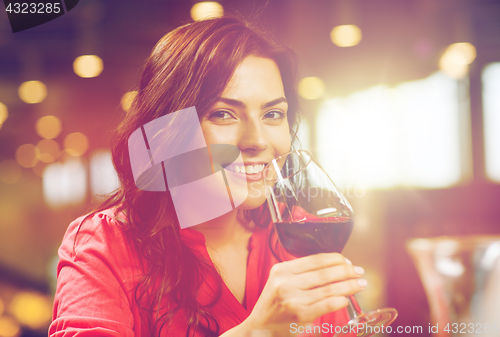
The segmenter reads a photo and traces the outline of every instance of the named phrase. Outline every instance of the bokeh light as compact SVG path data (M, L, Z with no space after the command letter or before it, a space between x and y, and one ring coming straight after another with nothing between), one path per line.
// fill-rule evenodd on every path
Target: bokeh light
M475 59L477 54L476 53L476 49L471 43L465 42L463 43L456 43L452 44L447 48L446 53L449 54L450 60L457 64L467 65L472 63Z
M448 46L446 50L441 57L439 63L439 69L449 76L456 79L464 78L468 74L469 66L476 58L476 49L472 44L465 42L461 43L455 43Z
M8 160L2 161L0 164L0 180L7 184L13 184L17 182L21 178L22 174L22 169L19 165L15 160L10 159ZM2 307L2 303L0 301L0 308L1 308ZM1 309L0 309L0 316L2 311Z
M137 95L137 91L132 91L125 93L122 97L121 102L121 106L124 111L128 111L130 108L133 101Z
M34 292L19 292L14 296L9 305L9 310L20 323L34 329L42 328L50 322L52 314L52 305L50 300L44 295Z
M6 105L1 102L0 103L0 125L2 125L8 117L8 109Z
M323 81L317 77L307 77L300 80L298 86L299 95L305 99L310 100L317 99L323 96L325 92L325 85Z
M369 300L373 304L372 307L377 305L376 301L379 299L381 292L383 294L384 286L381 273L375 269L369 268L365 268L365 275L363 276L368 282L369 286L366 290L368 291L363 292L363 297L365 301Z
M62 124L59 118L50 114L49 116L45 116L38 119L36 123L36 128L37 134L46 139L52 139L56 137L61 133L62 129Z
M66 152L73 156L81 156L87 151L88 147L88 140L86 136L82 133L78 132L74 132L66 136L64 140L64 145Z
M83 55L76 58L73 64L73 68L75 73L79 76L83 78L90 78L99 76L103 70L103 62L101 58L95 55Z
M16 199L8 196L1 199L0 204L0 212L2 223L2 225L17 224L24 222L22 221L27 221L26 215L26 208L18 203ZM7 303L4 304L7 306Z
M39 177L43 177L43 174L45 169L48 165L48 164L41 161L38 161L36 165L33 167L32 168L33 173L37 176Z
M459 65L448 62L447 61L445 57L440 58L439 66L440 70L444 73L452 78L456 79L460 79L466 77L468 73L469 68L468 65Z
M16 155L15 153L17 163L23 167L28 168L34 167L37 164L38 160L38 150L34 145L30 144L23 144L25 145L21 145L16 151Z
M340 25L333 28L330 35L331 41L336 45L340 47L349 47L357 45L361 41L362 37L362 33L360 28L355 25Z
M223 6L216 2L205 1L207 2L200 2L193 5L190 12L191 18L195 21L200 21L212 18L216 18L224 16L224 11Z
M45 84L39 81L26 81L19 86L18 93L20 98L25 102L31 104L40 103L46 98L47 94L47 89Z
M5 337L14 337L19 335L20 329L19 323L13 318L8 316L1 316L0 319L0 336Z
M57 142L51 139L46 139L39 141L36 146L38 149L38 159L43 162L45 163L49 163L55 161L55 160L59 154L60 148L59 150L59 146Z

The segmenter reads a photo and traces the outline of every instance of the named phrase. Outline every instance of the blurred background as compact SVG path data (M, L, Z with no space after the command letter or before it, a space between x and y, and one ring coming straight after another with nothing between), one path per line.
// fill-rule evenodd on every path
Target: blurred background
M40 26L13 35L5 12L0 13L0 336L45 336L51 316L58 248L69 222L88 211L118 185L110 159L110 132L128 108L144 61L159 38L175 27L198 19L208 10L213 14L238 12L247 18L257 21L298 54L301 62L299 88L304 119L300 134L303 147L311 150L352 203L357 215L355 228L344 252L355 264L365 267L369 287L358 297L365 311L384 306L396 307L400 314L395 326L424 326L422 336L429 335L430 311L418 273L404 247L408 239L447 235L500 234L500 0L323 0L221 1L217 4L199 4L195 1L146 1L84 0L65 15Z

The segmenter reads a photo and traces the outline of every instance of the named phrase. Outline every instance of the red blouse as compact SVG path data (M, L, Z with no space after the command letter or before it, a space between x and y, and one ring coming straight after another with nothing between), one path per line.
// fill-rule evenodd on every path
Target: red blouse
M134 290L143 273L141 259L116 221L112 210L106 210L90 217L80 229L76 244L74 239L83 216L71 223L65 235L59 251L58 282L54 305L53 321L49 329L49 336L149 336L148 326L142 321L134 296ZM269 248L268 241L272 226L265 228L256 228L250 239L245 292L246 308L240 304L224 283L220 299L212 309L211 313L218 320L221 334L244 321L254 307L266 283L271 267L278 262ZM210 261L203 234L193 229L181 229L181 236L189 246ZM343 326L348 320L347 310L341 310L321 317L313 324L324 331L334 331L335 326ZM185 335L186 321L177 315L172 320L168 328L163 329L163 335L175 337ZM206 303L215 289L216 279L205 278L198 296L199 303ZM298 331L295 326L290 326L292 332ZM330 332L321 336L334 336ZM273 237L274 244L278 238Z

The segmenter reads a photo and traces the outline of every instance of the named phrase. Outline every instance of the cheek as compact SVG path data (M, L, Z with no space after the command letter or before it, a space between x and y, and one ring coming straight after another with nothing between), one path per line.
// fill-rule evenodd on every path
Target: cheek
M216 126L202 123L201 125L203 134L205 138L206 144L234 144L234 135L228 130L221 130Z
M274 133L272 142L276 151L279 155L289 152L291 148L291 136L289 131L288 127L284 128L278 132Z

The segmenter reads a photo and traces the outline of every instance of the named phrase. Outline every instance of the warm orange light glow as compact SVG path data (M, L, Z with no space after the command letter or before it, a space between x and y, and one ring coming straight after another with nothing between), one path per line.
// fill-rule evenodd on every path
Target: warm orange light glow
M130 109L131 105L137 94L137 91L132 91L125 93L122 97L121 102L121 106L124 111L128 111Z
M15 295L10 303L9 308L16 319L22 324L34 329L42 328L50 321L52 313L52 305L50 300L45 296L41 294L33 292L20 292Z
M22 169L16 161L12 160L6 160L0 163L0 180L7 184L13 184L17 182L21 177L22 173ZM0 300L0 316L1 314L3 305Z
M325 84L320 78L316 77L307 77L300 80L298 85L298 89L299 95L305 99L310 100L317 99L323 96L325 92Z
M30 144L24 144L19 147L16 152L16 159L19 165L26 168L30 168L35 166L38 161L37 157L38 153L37 149L34 145Z
M1 298L0 299L0 316L3 314L5 307L3 302Z
M469 43L466 42L462 43L456 43L449 45L445 52L441 57L439 63L439 69L449 76L456 79L464 78L468 73L469 65L475 60L476 56L476 50L474 46Z
M32 169L33 173L39 177L43 178L43 173L48 164L45 163L41 161L39 161Z
M364 293L364 298L369 300L374 301L378 300L380 296L384 291L382 276L377 270L369 268L367 268L365 273L364 278L366 278L370 285L370 287L374 288Z
M82 133L78 132L74 132L66 136L64 140L64 145L66 152L73 156L81 156L87 151L88 147L88 140L86 136Z
M45 84L39 81L28 81L21 84L18 90L19 97L25 102L31 104L40 103L46 98L47 94L47 89Z
M460 79L466 77L468 73L469 68L468 65L461 65L455 64L448 62L447 61L445 57L440 58L439 66L440 70L444 73L452 78L456 79Z
M36 123L36 128L37 134L46 139L50 139L54 138L58 136L62 130L62 124L59 118L55 116L49 115L50 116L45 116L38 119Z
M0 103L0 125L2 125L8 117L8 109L6 105L1 102Z
M360 28L355 25L340 25L335 27L334 27L330 34L331 41L336 45L340 47L349 47L357 45L361 41L362 37L362 33Z
M101 58L95 55L83 55L76 58L73 64L73 68L75 73L79 76L83 78L90 78L99 76L103 69L103 62Z
M450 59L453 63L458 64L467 65L472 63L475 59L477 54L476 49L471 43L465 42L463 43L456 43L452 44L447 48L446 53L449 54Z
M0 336L5 337L13 337L18 336L18 335L20 331L20 327L16 320L11 317L7 316L1 316L0 319Z
M195 21L200 21L212 18L216 18L224 16L224 11L223 6L216 2L207 1L205 2L200 2L193 5L190 12L191 18Z
M37 143L38 153L38 159L45 163L49 163L55 161L58 155L60 150L57 142L51 139L46 139L42 140Z

